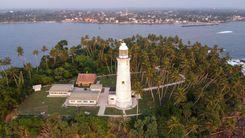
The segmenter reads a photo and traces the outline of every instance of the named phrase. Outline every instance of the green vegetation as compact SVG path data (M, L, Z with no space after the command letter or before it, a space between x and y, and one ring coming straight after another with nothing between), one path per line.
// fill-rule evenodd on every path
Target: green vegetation
M98 77L98 82L99 80L101 84L105 87L116 87L116 76L107 76L103 77L103 76L99 78Z
M0 123L0 133L1 137L11 137L9 136L16 137L50 137L54 138L61 137L77 137L81 135L85 137L91 137L110 136L114 136L109 130L107 126L107 120L102 118L100 118L93 116L88 116L82 113L78 113L73 119L63 117L59 115L55 114L52 115L46 119L41 119L43 118L29 116L21 117L18 118L9 123Z
M132 114L137 114L137 107L135 107L132 109L126 110L126 113L127 115ZM140 113L140 112L139 111L139 113Z
M107 107L105 111L105 115L123 115L123 111L121 110L115 109L117 108ZM126 115L135 114L137 114L137 107L135 107L135 108L127 110L125 110Z
M220 57L222 51L216 45L212 48L203 45L197 42L193 44L183 44L181 39L177 36L173 37L164 37L151 34L145 37L138 35L124 39L128 46L131 59L131 71L140 73L132 77L132 87L135 92L142 95L142 99L139 105L139 112L143 114L137 118L123 119L100 118L92 115L88 116L81 114L77 114L69 120L64 119L59 115L52 115L46 118L18 118L8 123L0 122L0 134L4 137L34 137L38 136L49 137L111 137L115 136L120 137L198 137L223 136L230 137L241 132L238 120L244 120L243 100L245 89L245 77L241 72L241 66L232 67L226 61L230 59L229 55ZM24 49L17 47L17 53L23 66L22 68L16 68L11 66L11 60L7 57L0 60L2 70L0 80L0 110L1 121L3 121L6 115L19 106L24 111L25 105L28 110L39 112L36 107L42 107L42 95L37 96L44 93L36 93L31 96L32 92L31 86L35 84L51 84L54 82L65 82L73 79L80 72L97 73L98 75L115 74L116 61L120 41L112 39L105 40L98 37L90 38L87 36L81 38L81 44L70 48L65 46L69 43L64 40L59 42L47 53L48 50L43 46L42 51L43 57L39 66L35 67L24 61ZM146 87L158 86L180 80L180 73L186 77L185 83L165 88L159 88L153 91L143 92L142 89ZM43 106L43 110L52 113L66 114L71 112L62 113L55 105L62 104L63 98L56 101L50 101L47 99L44 103L53 104L47 108ZM102 83L109 86L114 85L110 79L104 79ZM106 112L118 112L116 111L109 108ZM40 54L36 50L33 56ZM38 101L32 100L36 97Z
M123 115L123 114L122 110L117 110L119 109L107 107L105 111L105 115Z

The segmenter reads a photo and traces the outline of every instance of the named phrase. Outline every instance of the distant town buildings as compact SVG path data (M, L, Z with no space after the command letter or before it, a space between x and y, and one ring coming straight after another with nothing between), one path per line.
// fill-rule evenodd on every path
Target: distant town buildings
M0 11L0 23L23 22L74 22L94 23L115 24L123 23L134 24L187 24L202 23L200 24L209 23L216 24L225 22L236 21L245 21L245 10L219 10L215 9L199 10L183 10L185 9L179 10L160 10L162 9L156 10L130 10L126 9L124 10L29 10L13 11L15 10L7 11Z

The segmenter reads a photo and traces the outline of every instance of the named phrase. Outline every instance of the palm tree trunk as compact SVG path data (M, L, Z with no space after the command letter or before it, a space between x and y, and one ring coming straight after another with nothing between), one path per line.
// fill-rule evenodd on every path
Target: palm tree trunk
M46 56L45 56L46 68L49 68L48 64L48 60Z
M174 86L169 97L169 101L170 100L174 91L176 87L176 85L174 85Z
M161 95L159 87L158 88L158 92L159 104L161 107Z
M166 94L168 90L168 88L167 86L164 92L164 96L162 97L166 97Z
M38 62L38 57L36 55L36 63L37 70L38 72L39 68L38 65L39 67Z
M154 93L153 95L153 90L151 88L150 90L153 101L154 102L155 102ZM148 83L148 87L151 87L150 83Z
M110 67L109 67L107 62L105 62L106 64L107 69L109 74L111 74Z
M139 109L139 102L137 101L138 102L137 105L137 117L138 119Z
M3 66L1 67L3 72L4 72L4 74L6 81L8 87L9 85L9 83L8 76Z
M29 73L30 80L32 80L31 71L29 69L28 73Z

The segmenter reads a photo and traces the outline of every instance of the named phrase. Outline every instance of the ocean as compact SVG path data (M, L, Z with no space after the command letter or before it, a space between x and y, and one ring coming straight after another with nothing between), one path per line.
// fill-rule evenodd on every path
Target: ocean
M80 42L80 38L85 35L94 36L99 36L103 38L114 38L121 39L129 37L133 35L139 34L145 36L149 34L155 34L167 36L173 36L178 35L186 43L189 41L194 42L198 41L205 45L211 46L217 45L223 48L234 58L245 58L245 22L231 22L213 26L180 27L181 25L170 24L152 25L126 24L97 24L75 23L37 23L7 24L0 24L0 59L7 56L11 57L13 66L20 66L22 64L17 56L16 48L19 46L23 47L24 51L24 57L27 62L31 62L34 66L36 64L35 59L32 54L32 50L36 49L40 50L44 44L46 46L49 48L54 47L56 43L60 40L67 40L70 46L78 45ZM39 61L43 53L40 52L39 57Z

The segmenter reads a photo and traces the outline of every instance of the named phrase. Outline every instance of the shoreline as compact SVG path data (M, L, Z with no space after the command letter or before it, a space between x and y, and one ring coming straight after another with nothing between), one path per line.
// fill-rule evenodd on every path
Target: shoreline
M62 22L58 21L39 21L35 22L0 22L0 25L18 24L41 24L39 23L48 24L53 24L57 23L64 24L68 23L79 24L92 24L105 25L109 24L114 25L180 25L182 27L191 27L208 26L214 26L218 25L223 24L234 22L245 22L245 21L231 21L215 23L191 23L193 22L187 23L132 23L128 22L114 23L105 23L89 22L68 22L60 21Z

